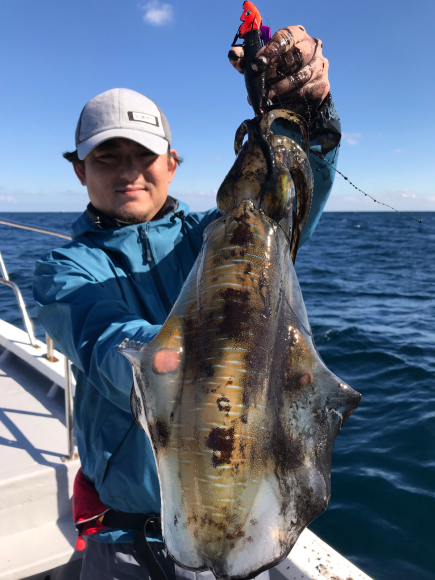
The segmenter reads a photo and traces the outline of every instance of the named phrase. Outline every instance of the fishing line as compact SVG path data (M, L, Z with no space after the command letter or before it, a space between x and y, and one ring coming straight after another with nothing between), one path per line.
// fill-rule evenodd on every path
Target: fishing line
M417 222L427 229L435 232L435 229L425 224L422 219L419 219L407 213L402 212L390 205L378 200L355 185L350 179L337 169L320 153L310 148L310 152L314 154L320 158L332 168L337 173L347 181L348 181L350 185L365 196L370 198L376 203L384 206L404 217ZM310 107L306 98L305 93L301 93L304 99L307 107L309 120L309 125L311 121L311 116ZM286 78L285 74L278 70L278 63L275 67L271 65L277 74L284 78ZM309 66L314 58L317 50L317 39L315 39L316 43L313 56L310 61L306 66ZM280 105L284 107L285 103L281 100L279 95L275 94ZM294 82L293 75L290 78L298 91L299 88L295 81ZM338 146L336 147L336 154L338 150Z
M402 212L391 206L385 203L375 199L374 197L367 193L362 190L353 183L350 179L337 169L320 153L310 148L310 152L314 154L320 158L329 165L332 169L346 180L353 187L358 191L362 193L367 197L373 200L374 202L384 206L394 211L400 215L409 219L415 221L420 224L424 227L433 231L435 231L435 229L423 223L424 220L418 219L407 213Z
M388 204L378 200L358 187L346 176L332 165L324 156L324 155L310 148L311 152L320 158L326 163L355 189L373 201L373 202L388 208L402 216L418 223L427 229L435 232L435 228L432 228L424 223L422 219L418 219L411 215L400 211ZM307 108L308 116L308 126L311 122L311 108L307 100L305 93L301 91L300 93L304 100ZM278 69L279 65L277 61L276 66L269 64L269 65L283 80L288 77ZM314 59L318 48L318 40L314 39L315 43L313 55L307 65L311 70L311 63ZM285 104L291 103L292 101L283 102L277 92L276 97L279 105L285 108ZM297 90L301 88L296 82L292 74L289 78ZM272 101L267 101L270 106ZM338 145L336 148L336 154L338 150Z

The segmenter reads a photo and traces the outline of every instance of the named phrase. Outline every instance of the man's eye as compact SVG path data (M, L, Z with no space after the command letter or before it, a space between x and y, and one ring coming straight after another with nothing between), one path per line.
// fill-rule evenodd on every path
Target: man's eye
M98 159L112 159L116 158L116 155L112 153L107 153L99 156Z

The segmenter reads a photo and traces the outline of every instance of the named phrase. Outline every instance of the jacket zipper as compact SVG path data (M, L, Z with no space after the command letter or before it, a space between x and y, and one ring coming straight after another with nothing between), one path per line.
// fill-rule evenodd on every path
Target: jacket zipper
M140 232L140 237L142 244L144 256L146 260L150 267L150 271L155 285L157 289L159 296L168 315L170 311L172 306L165 289L156 264L154 257L152 253L150 242L148 235L148 227L146 223L144 230L142 226Z

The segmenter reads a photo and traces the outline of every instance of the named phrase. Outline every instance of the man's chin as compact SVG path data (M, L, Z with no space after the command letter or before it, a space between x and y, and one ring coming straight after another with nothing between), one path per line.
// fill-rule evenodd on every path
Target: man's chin
M133 203L128 203L120 207L111 209L105 212L105 214L117 220L131 224L143 223L150 220L152 216L152 209L148 208L138 207Z
M119 221L131 224L143 223L149 220L149 215L138 212L134 212L120 209L115 211L108 212L107 215Z

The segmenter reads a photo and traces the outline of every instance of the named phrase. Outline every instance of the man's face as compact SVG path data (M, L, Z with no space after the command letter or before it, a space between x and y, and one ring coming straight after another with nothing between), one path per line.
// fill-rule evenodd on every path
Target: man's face
M166 154L162 155L157 155L135 142L124 138L116 138L107 141L95 148L83 161L74 163L74 169L82 185L87 187L90 200L95 208L106 214L121 220L133 223L138 223L151 220L164 204L168 193L168 185L172 182L177 165L176 160Z

